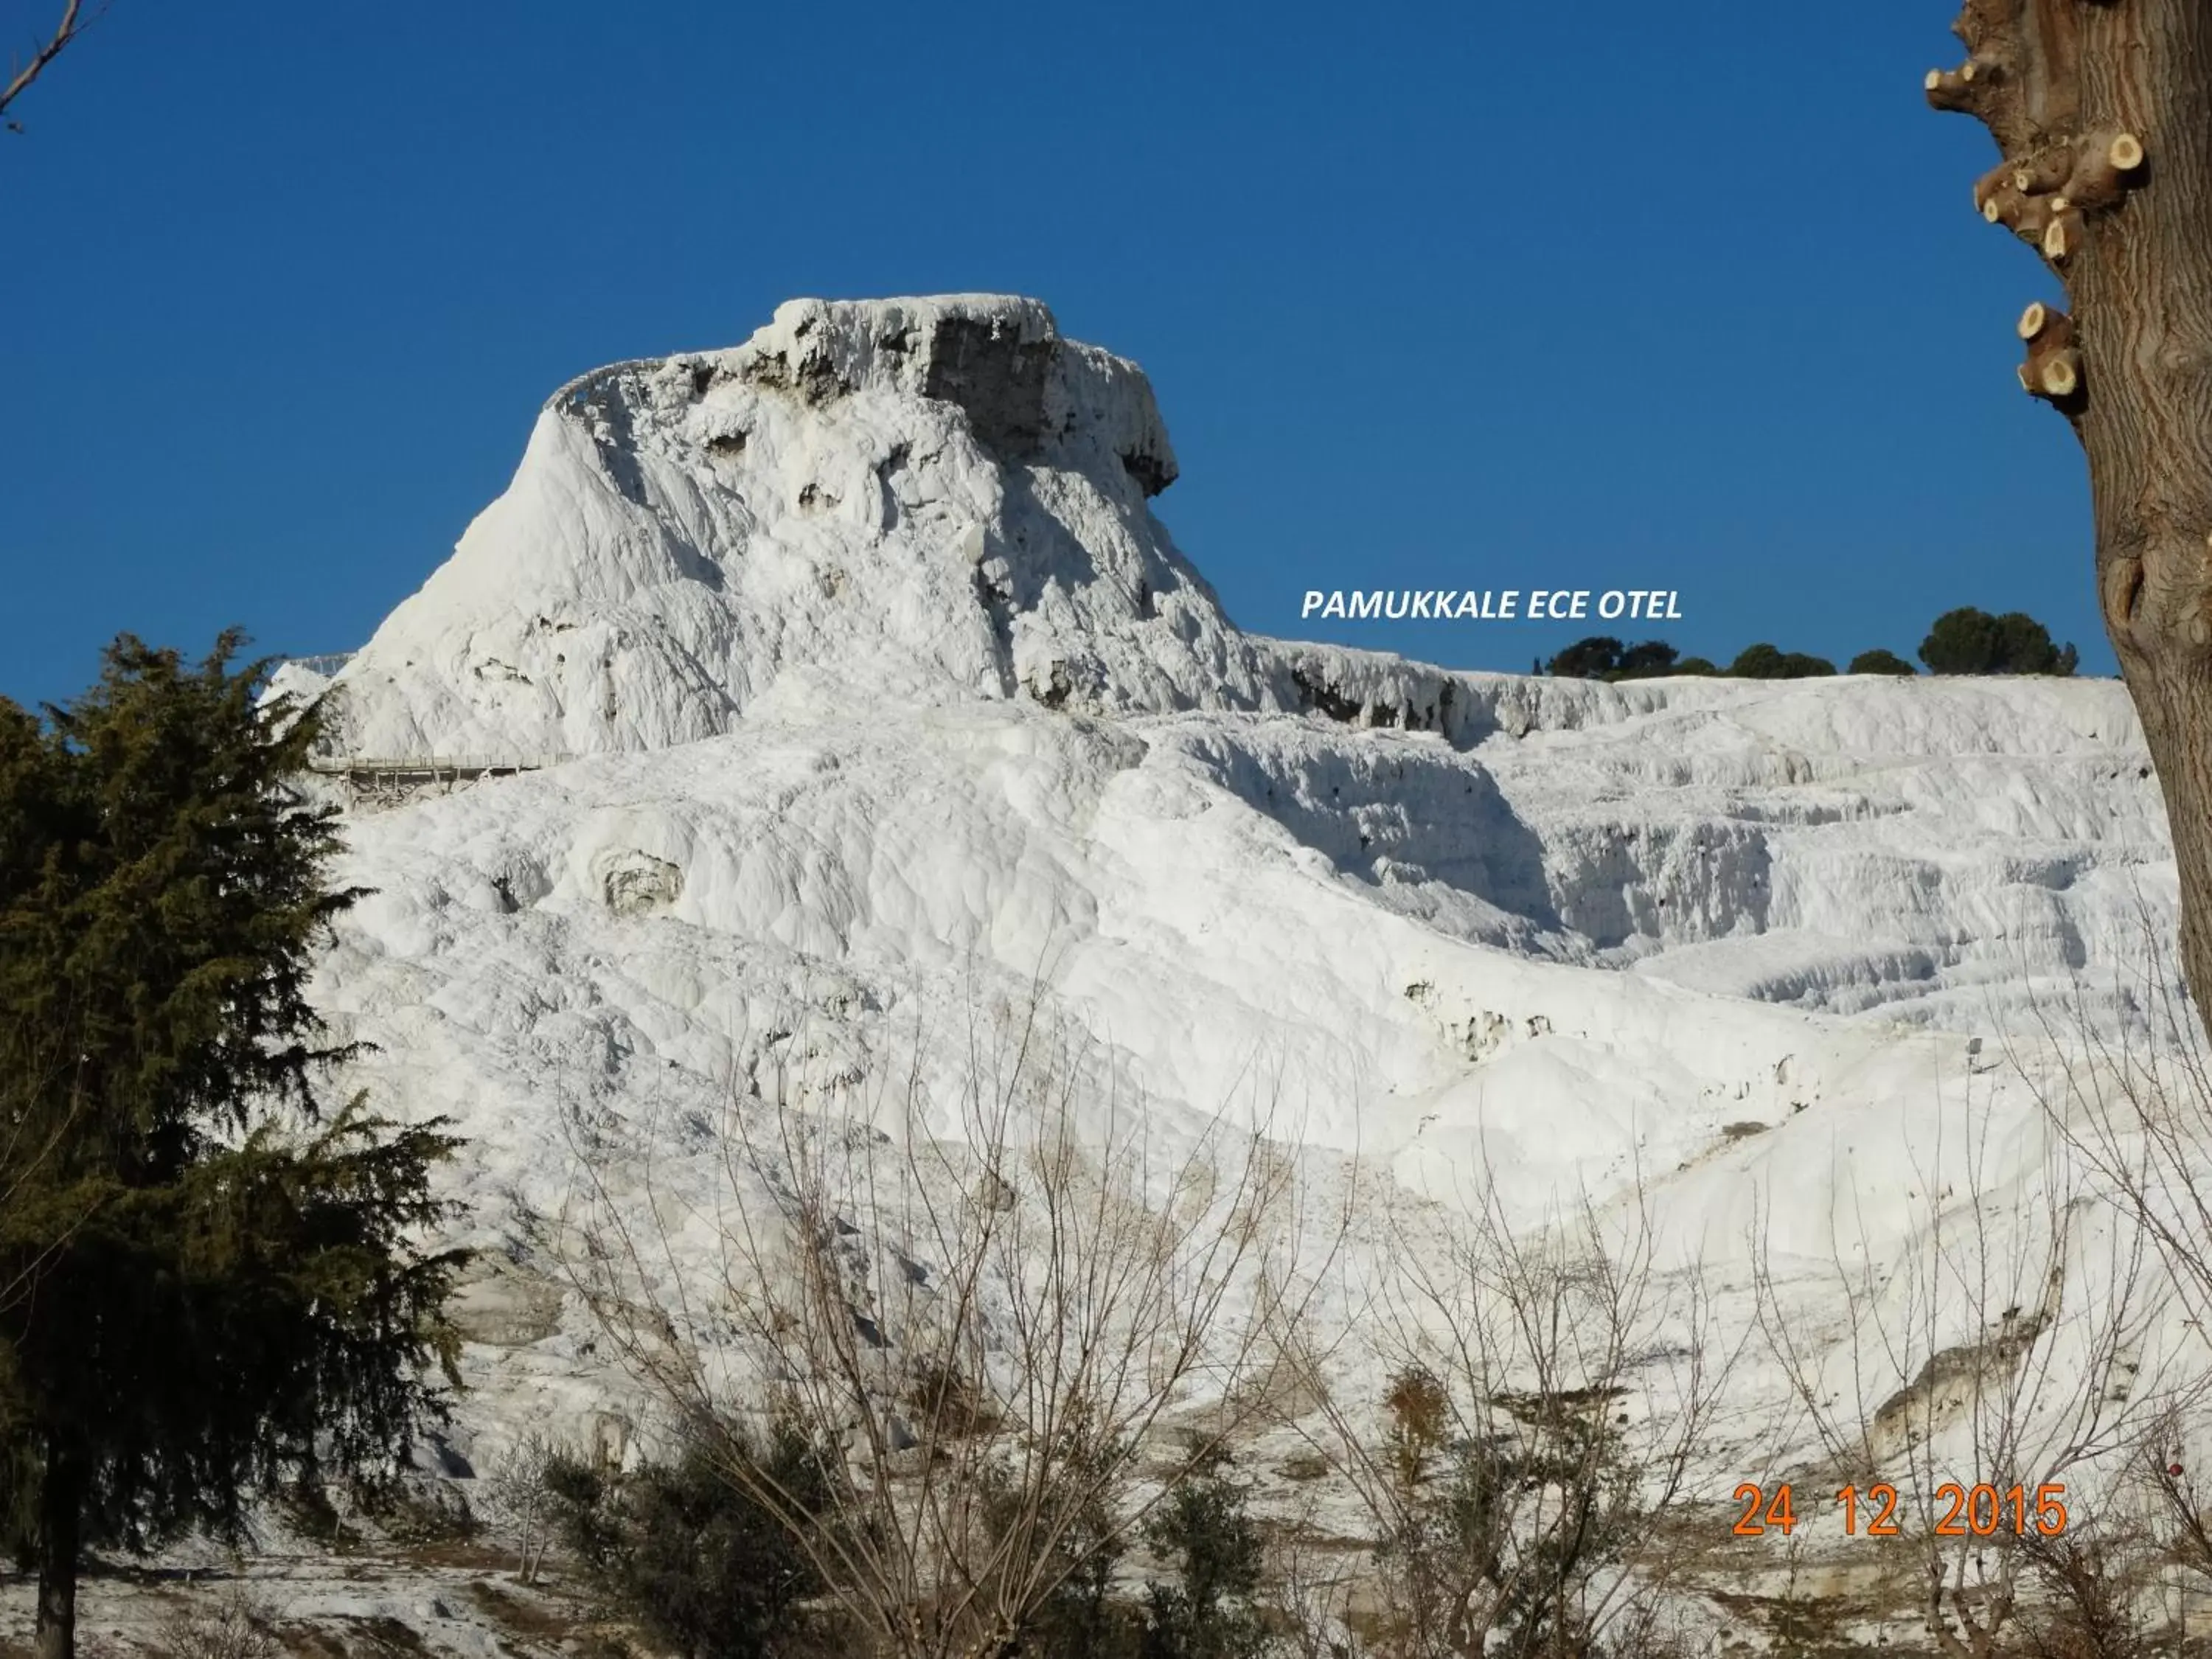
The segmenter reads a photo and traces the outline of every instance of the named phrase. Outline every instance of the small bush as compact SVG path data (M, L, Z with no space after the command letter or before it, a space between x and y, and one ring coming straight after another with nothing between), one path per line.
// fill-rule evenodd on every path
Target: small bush
M1853 675L1884 675L1906 677L1917 676L1918 671L1909 662L1883 647L1861 653L1852 658L1845 672Z
M1258 1659L1269 1644L1255 1599L1262 1577L1262 1545L1257 1527L1248 1513L1245 1490L1228 1478L1226 1455L1218 1451L1198 1462L1194 1473L1177 1486L1143 1525L1146 1546L1176 1569L1173 1582L1147 1586L1144 1659Z
M551 1540L551 1496L548 1483L550 1469L566 1455L543 1432L532 1432L506 1451L485 1486L493 1514L514 1539L517 1553L517 1576L525 1584L535 1581Z
M1060 1430L1056 1467L1059 1483L1042 1492L1025 1486L1002 1465L984 1480L981 1514L993 1553L1007 1561L1024 1561L1055 1582L1017 1632L1022 1652L1048 1659L1135 1659L1144 1633L1136 1611L1115 1583L1126 1546L1115 1514L1122 1461L1120 1442L1097 1437L1094 1420L1079 1412Z
M952 1362L925 1357L910 1363L903 1401L925 1442L933 1444L945 1438L963 1438L990 1435L1004 1426L1003 1416L985 1387Z
M242 1585L232 1584L222 1588L198 1587L186 1589L155 1632L155 1650L164 1659L276 1659L285 1650L274 1632L270 1610Z
M1169 1572L1147 1583L1141 1601L1130 1598L1119 1573L1126 1552L1112 1504L1103 1491L1073 1510L1073 1523L1052 1553L1066 1575L1018 1632L1019 1651L1031 1659L1258 1659L1268 1648L1267 1629L1255 1600L1263 1576L1262 1543L1243 1486L1229 1479L1227 1455L1217 1449L1202 1455L1142 1522L1138 1534ZM1018 1512L1017 1491L1009 1486L986 1509L994 1544L1032 1518Z
M473 1510L467 1494L456 1481L411 1472L384 1489L369 1491L361 1495L362 1513L374 1520L389 1540L405 1545L418 1547L472 1542L483 1534L483 1525Z
M784 1650L803 1628L802 1605L823 1589L798 1542L775 1516L744 1492L720 1460L731 1456L750 1457L801 1504L819 1503L824 1490L817 1455L793 1434L780 1431L757 1443L724 1429L686 1440L672 1460L615 1472L562 1454L550 1459L544 1475L552 1516L564 1545L610 1606L660 1645L691 1659L752 1659Z
M1426 1480L1431 1461L1445 1444L1452 1427L1449 1401L1441 1380L1425 1368L1414 1365L1394 1375L1382 1401L1390 1423L1385 1433L1386 1455L1394 1474L1401 1486L1410 1491Z
M1508 1659L1550 1659L1607 1653L1626 1630L1602 1631L1607 1613L1590 1588L1620 1568L1651 1517L1641 1504L1637 1470L1610 1404L1620 1389L1609 1382L1580 1389L1455 1396L1448 1381L1416 1364L1395 1374L1382 1401L1387 1424L1373 1465L1382 1482L1367 1492L1379 1525L1372 1552L1377 1571L1372 1650L1390 1659L1435 1659L1443 1655L1488 1654Z
M2112 1537L2032 1536L2021 1546L2030 1571L2043 1593L2021 1619L2015 1645L2026 1659L2142 1659L2158 1647L2142 1616L2147 1591L2156 1583L2157 1553L2146 1538L2123 1534Z
M1770 643L1760 642L1745 648L1726 671L1730 677L1766 679L1781 679L1832 676L1836 672L1833 663L1827 659L1801 653L1784 653Z

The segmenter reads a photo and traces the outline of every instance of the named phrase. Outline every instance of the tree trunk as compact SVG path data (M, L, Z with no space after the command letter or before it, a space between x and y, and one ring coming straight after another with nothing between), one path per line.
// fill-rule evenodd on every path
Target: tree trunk
M82 1479L75 1459L50 1444L39 1498L40 1552L34 1645L36 1659L74 1659L76 1592L81 1534Z
M2093 496L2100 605L2161 784L2179 872L2181 963L2201 1018L2212 1031L2212 8L2201 0L1968 0L1956 26L1973 70L1930 73L1929 101L1984 120L2005 159L1976 189L1984 213L2032 239L2070 295L2073 385L2033 340L2022 383L2067 416L2087 453Z

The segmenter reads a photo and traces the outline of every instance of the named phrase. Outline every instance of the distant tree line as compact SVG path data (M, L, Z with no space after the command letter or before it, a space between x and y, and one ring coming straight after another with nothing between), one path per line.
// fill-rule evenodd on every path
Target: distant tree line
M1613 636L1589 636L1535 664L1536 672L1556 677L1620 681L1670 676L1696 676L1780 679L1832 676L1838 672L1831 659L1761 642L1748 646L1724 667L1704 657L1681 657L1672 645L1654 639L1630 645ZM2046 627L2022 611L1996 616L1970 606L1948 611L1936 619L1917 652L1930 673L1940 675L2034 674L2065 677L2075 673L2079 657L2074 645L2056 646ZM1852 657L1844 673L1915 676L1914 665L1887 649L1875 647Z

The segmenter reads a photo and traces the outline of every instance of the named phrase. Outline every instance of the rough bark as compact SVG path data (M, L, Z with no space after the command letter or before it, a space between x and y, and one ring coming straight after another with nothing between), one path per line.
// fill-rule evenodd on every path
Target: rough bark
M1931 105L1971 113L1986 124L2004 160L1975 185L1976 207L2034 243L2069 295L2066 329L2028 334L2022 385L2063 411L2085 449L2094 495L2097 586L2104 620L2143 726L2166 800L2180 876L2182 965L2202 1018L2212 1030L2212 8L2203 0L1968 0L1955 26L1974 70L1936 71L1927 84Z
M34 1641L35 1659L74 1659L76 1594L81 1541L82 1483L76 1463L65 1450L50 1446L41 1483L39 1511L39 1566Z

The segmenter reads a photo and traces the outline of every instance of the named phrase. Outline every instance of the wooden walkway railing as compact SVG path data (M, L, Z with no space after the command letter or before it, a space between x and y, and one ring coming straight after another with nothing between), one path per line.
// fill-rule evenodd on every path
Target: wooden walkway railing
M325 757L310 760L310 769L319 775L344 778L353 787L364 789L396 788L446 786L537 770L561 763L567 756L548 755L504 758L478 756L412 757Z

